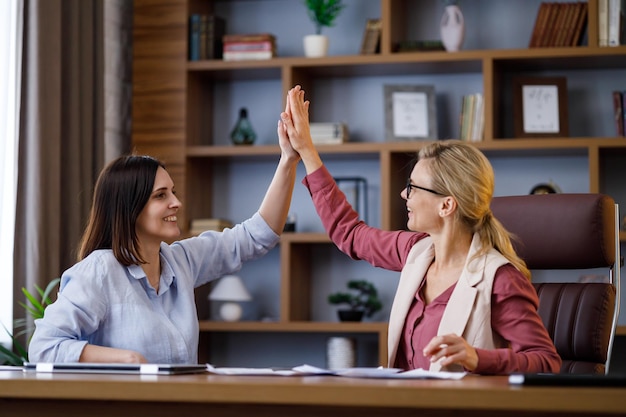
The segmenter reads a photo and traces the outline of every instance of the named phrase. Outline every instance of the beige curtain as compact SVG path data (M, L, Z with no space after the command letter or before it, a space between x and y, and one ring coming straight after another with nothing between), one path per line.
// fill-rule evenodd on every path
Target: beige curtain
M104 163L103 37L103 0L25 0L24 15L24 38L21 115L19 145L17 207L14 258L14 318L25 317L24 309L17 302L25 299L20 288L25 287L33 292L35 283L42 288L75 262L76 248L88 215L92 190L97 175Z

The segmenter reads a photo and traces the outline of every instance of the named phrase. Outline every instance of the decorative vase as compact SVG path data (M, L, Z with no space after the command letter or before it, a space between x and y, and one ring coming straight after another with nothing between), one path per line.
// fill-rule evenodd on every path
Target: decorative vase
M327 341L327 369L336 370L355 367L356 365L356 341L354 338L346 337L330 337Z
M322 57L327 55L329 41L327 36L323 35L306 35L303 40L304 52L306 57Z
M338 316L340 321L347 322L345 321L352 322L360 322L364 316L364 312L360 310L338 310Z
M249 145L253 144L256 138L256 134L253 129L249 119L248 118L248 113L246 108L241 108L239 113L239 117L231 133L231 139L234 145Z
M441 19L440 28L441 39L446 51L452 52L460 50L464 40L464 35L465 31L463 14L457 5L449 5L445 7L443 15Z

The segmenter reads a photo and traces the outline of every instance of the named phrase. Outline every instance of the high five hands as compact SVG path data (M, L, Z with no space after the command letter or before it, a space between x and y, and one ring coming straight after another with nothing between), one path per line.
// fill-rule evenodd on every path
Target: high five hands
M309 108L310 102L304 99L304 92L298 84L288 92L285 111L281 113L278 130L279 141L288 141L293 149L298 153L304 162L307 174L312 172L322 166L322 162L314 145L310 134L309 115Z

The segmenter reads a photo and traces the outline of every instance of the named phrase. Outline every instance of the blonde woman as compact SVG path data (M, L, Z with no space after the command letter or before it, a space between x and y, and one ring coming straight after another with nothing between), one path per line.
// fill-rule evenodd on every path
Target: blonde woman
M287 135L292 146L301 156L307 175L303 182L309 189L316 209L329 235L338 248L354 259L363 259L378 267L402 272L389 318L388 366L410 369L420 368L433 370L466 371L482 374L506 374L514 372L560 372L561 360L537 312L538 298L529 278L530 274L524 263L513 250L508 233L492 214L490 208L494 187L494 174L488 159L472 145L456 141L441 141L428 144L419 151L417 161L400 196L406 201L408 231L383 231L364 224L349 204L325 167L311 139L308 116L309 103L304 100L304 93L298 85L289 92L288 111L280 115L285 128L278 131Z

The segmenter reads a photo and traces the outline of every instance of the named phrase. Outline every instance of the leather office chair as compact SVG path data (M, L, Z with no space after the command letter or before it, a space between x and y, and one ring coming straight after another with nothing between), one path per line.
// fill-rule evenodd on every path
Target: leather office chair
M544 194L493 198L492 206L493 215L518 239L512 239L515 249L531 270L577 270L606 267L609 271L609 282L533 283L539 295L539 313L563 361L561 373L592 374L608 373L619 310L620 295L619 291L621 258L619 236L619 209L611 197L600 194ZM581 271L576 271L571 281L578 280Z

